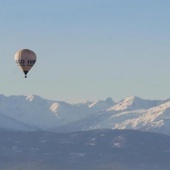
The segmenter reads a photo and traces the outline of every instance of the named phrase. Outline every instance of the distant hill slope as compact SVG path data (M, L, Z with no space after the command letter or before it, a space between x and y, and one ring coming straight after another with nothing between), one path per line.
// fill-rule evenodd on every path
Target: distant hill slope
M7 131L0 128L0 169L7 170L29 170L27 169L36 170L53 170L57 169L64 170L125 170L169 170L170 164L169 157L170 159L170 136L163 135L152 133L128 130L98 130L77 132L64 134L60 133L44 132L42 131L26 132Z

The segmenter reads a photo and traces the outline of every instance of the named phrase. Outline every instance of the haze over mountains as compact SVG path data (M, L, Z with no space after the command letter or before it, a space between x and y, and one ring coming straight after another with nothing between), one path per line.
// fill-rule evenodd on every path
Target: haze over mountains
M162 100L145 100L135 96L128 97L117 103L110 98L93 102L72 104L61 101L55 101L44 99L39 96L34 95L30 96L8 96L0 95L0 169L7 170L54 170L58 169L63 170L114 170L169 170L170 164L170 134L169 130L170 126L170 99Z
M92 102L73 104L68 103L61 101L55 101L44 99L39 96L34 95L30 96L8 96L0 95L0 128L15 130L29 131L36 130L46 130L56 132L68 132L89 130L100 129L132 129L145 131L152 132L156 132L164 134L170 135L170 99L160 100L150 100L142 99L138 97L134 96L128 97L124 99L117 103L110 98L103 100Z

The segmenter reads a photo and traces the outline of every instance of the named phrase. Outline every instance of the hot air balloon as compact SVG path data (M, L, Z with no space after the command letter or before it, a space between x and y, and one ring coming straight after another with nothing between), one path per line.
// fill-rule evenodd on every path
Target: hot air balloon
M17 51L15 55L15 60L17 64L21 69L24 73L25 75L25 79L27 76L27 74L32 67L35 63L36 62L36 58L37 58L35 53L32 51L28 49L23 49L18 51Z

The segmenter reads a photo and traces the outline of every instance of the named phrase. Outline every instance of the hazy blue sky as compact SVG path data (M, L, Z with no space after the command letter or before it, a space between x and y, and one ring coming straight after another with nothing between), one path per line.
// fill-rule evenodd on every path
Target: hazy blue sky
M135 95L147 99L161 99L170 97L170 0L0 0L0 66L1 88L0 93L7 95L25 95L34 94L42 96L44 98L74 102L103 99L110 97L117 101L129 96ZM37 62L28 75L26 80L23 74L14 62L14 55L19 49L27 48L33 50L37 55Z

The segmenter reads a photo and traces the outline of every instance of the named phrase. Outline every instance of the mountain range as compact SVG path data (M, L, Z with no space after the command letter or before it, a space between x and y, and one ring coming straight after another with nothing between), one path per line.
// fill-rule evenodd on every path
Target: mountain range
M160 100L148 100L135 96L131 96L124 99L118 102L114 102L111 97L105 100L101 100L93 102L89 102L73 104L61 101L48 100L36 95L24 96L13 96L15 95L7 96L0 94L0 128L11 130L33 131L36 130L45 130L53 132L64 132L85 131L99 129L128 129L145 131L150 132L156 132L168 135L170 135L170 99Z
M160 100L148 100L140 98L136 96L127 97L119 102L114 102L112 98L91 102L72 104L61 101L48 100L36 95L26 96L10 96L0 95L0 169L7 170L54 170L58 169L63 170L113 170L169 170L170 164L170 134L169 130L170 126L170 99Z

